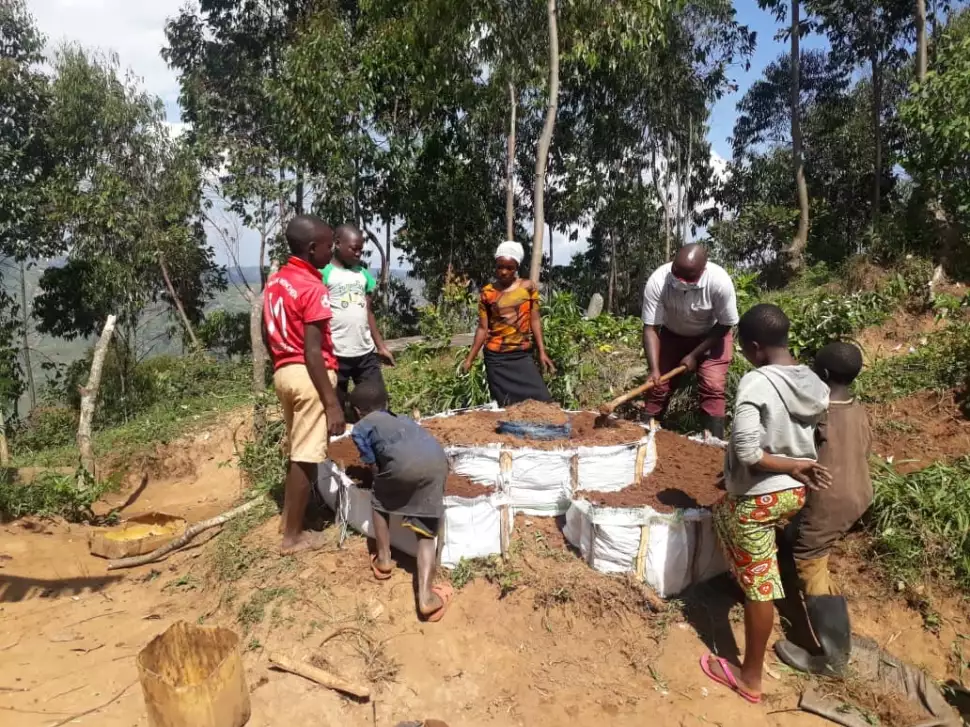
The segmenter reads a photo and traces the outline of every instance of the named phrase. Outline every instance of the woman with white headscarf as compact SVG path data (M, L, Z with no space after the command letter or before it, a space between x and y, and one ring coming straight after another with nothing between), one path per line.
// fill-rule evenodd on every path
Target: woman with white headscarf
M527 400L550 401L551 397L533 356L533 348L537 351L539 361L545 371L555 374L555 367L545 350L540 316L538 288L531 280L519 278L518 272L524 253L522 245L513 241L504 241L496 250L496 280L483 288L479 303L479 323L470 352L463 365L465 372L469 371L483 345L487 378L492 397L501 407Z

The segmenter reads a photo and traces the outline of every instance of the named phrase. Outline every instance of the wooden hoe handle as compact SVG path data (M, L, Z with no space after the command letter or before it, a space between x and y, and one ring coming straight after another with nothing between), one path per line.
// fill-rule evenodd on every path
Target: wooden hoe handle
M600 413L606 415L611 414L615 408L637 397L653 388L656 384L652 380L621 395L600 407ZM664 383L687 371L686 366L681 365L664 374L660 379L660 383Z

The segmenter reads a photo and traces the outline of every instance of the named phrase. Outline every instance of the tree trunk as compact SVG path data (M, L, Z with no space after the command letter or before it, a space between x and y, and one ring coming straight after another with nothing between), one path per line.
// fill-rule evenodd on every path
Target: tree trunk
M25 272L25 264L20 262L20 282L22 326L24 367L27 379L27 385L31 410L37 407L36 388L33 374L30 351L29 333L30 329L30 311L27 299Z
M304 174L301 168L297 168L295 175L296 180L295 185L295 200L294 209L296 214L300 215L304 213L305 186L304 178Z
M548 98L544 125L538 146L535 171L533 212L534 220L533 244L530 271L530 279L537 284L540 278L543 247L543 235L545 226L544 199L548 155L555 126L558 107L559 85L559 51L556 0L547 0L547 14L549 33L549 57L550 61Z
M681 235L682 244L687 244L690 225L690 220L693 210L690 199L692 176L693 129L693 117L689 114L688 133L688 140L687 153L683 183L684 187L684 198L685 202L683 224Z
M88 382L81 390L81 395L77 443L80 454L81 467L93 478L95 474L95 459L92 446L91 435L91 428L101 380L104 362L117 319L117 315L109 315L95 347ZM83 475L78 478L78 485L82 488L86 485Z
M7 467L10 463L10 457L7 437L6 434L6 413L0 404L0 466Z
M667 133L667 151L664 160L664 240L667 246L667 259L669 260L673 250L671 250L672 223L670 211L670 174L671 176L670 156L673 149L673 138L669 130Z
M507 143L506 190L506 240L514 240L515 228L515 195L514 191L515 175L516 127L517 104L515 86L509 82L510 110L510 122Z
M916 0L916 22L915 20L917 39L917 82L924 83L928 67L927 35L926 32L926 4L925 0Z
M606 309L608 313L614 314L614 298L617 272L615 236L611 228L609 233L610 245L610 266L608 276L608 283Z
M385 214L385 247L384 258L386 262L386 266L382 270L381 284L382 294L386 304L389 298L389 287L391 258L392 254L391 247L391 218L389 214Z
M267 277L265 269L265 260L267 237L265 227L260 228L260 239L259 250L258 267L260 279L260 292L264 289L267 281Z
M379 279L383 282L388 273L389 263L388 256L379 238L369 228L365 228L364 233L368 240L370 240L375 246L381 259L381 266L379 275Z
M162 253L159 253L158 259L160 267L167 290L174 303L181 322L190 340L193 349L197 351L201 350L201 346L194 332L192 325L188 318L183 305L171 281L170 275Z
M683 213L684 209L683 190L683 151L681 143L678 141L677 145L675 181L676 185L676 216L674 220L674 233L677 237L679 241L679 245L683 245ZM679 118L675 118L675 123L679 128Z
M249 291L247 296L250 306L250 326L252 369L252 392L254 399L253 424L254 432L258 434L263 430L266 424L266 371L269 354L262 340L262 323L263 295Z
M871 196L872 211L871 220L873 227L877 224L880 216L881 197L882 138L881 129L882 72L877 48L873 48L870 54L873 99L871 112L872 116L873 138L873 176Z
M664 220L665 246L666 259L671 258L671 248L669 236L668 209L667 209L666 198L661 187L662 184L657 162L657 141L651 142L651 174L658 199L661 202Z
M802 137L800 119L800 34L799 0L791 0L791 77L790 100L792 146L793 167L799 206L799 223L795 237L787 251L787 265L791 271L799 271L803 266L809 228L809 200L805 175L802 150Z

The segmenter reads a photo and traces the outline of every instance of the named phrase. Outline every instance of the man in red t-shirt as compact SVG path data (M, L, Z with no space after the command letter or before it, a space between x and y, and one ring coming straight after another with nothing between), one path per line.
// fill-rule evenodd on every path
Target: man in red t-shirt
M329 295L319 270L328 264L332 256L333 230L320 219L311 215L299 215L288 223L285 233L292 257L267 281L263 304L263 339L274 362L274 386L282 407L289 446L289 467L286 479L282 520L283 541L281 551L285 555L322 546L321 539L303 530L303 520L317 466L327 459L329 436L343 434L345 427L344 416L335 391L337 362L333 349L330 328L331 313Z

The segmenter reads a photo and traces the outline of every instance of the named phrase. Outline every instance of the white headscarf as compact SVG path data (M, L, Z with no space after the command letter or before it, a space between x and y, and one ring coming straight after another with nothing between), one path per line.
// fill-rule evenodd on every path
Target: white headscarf
M524 248L520 243L513 241L504 241L497 247L495 254L495 258L509 258L515 260L516 263L520 263L524 257Z

